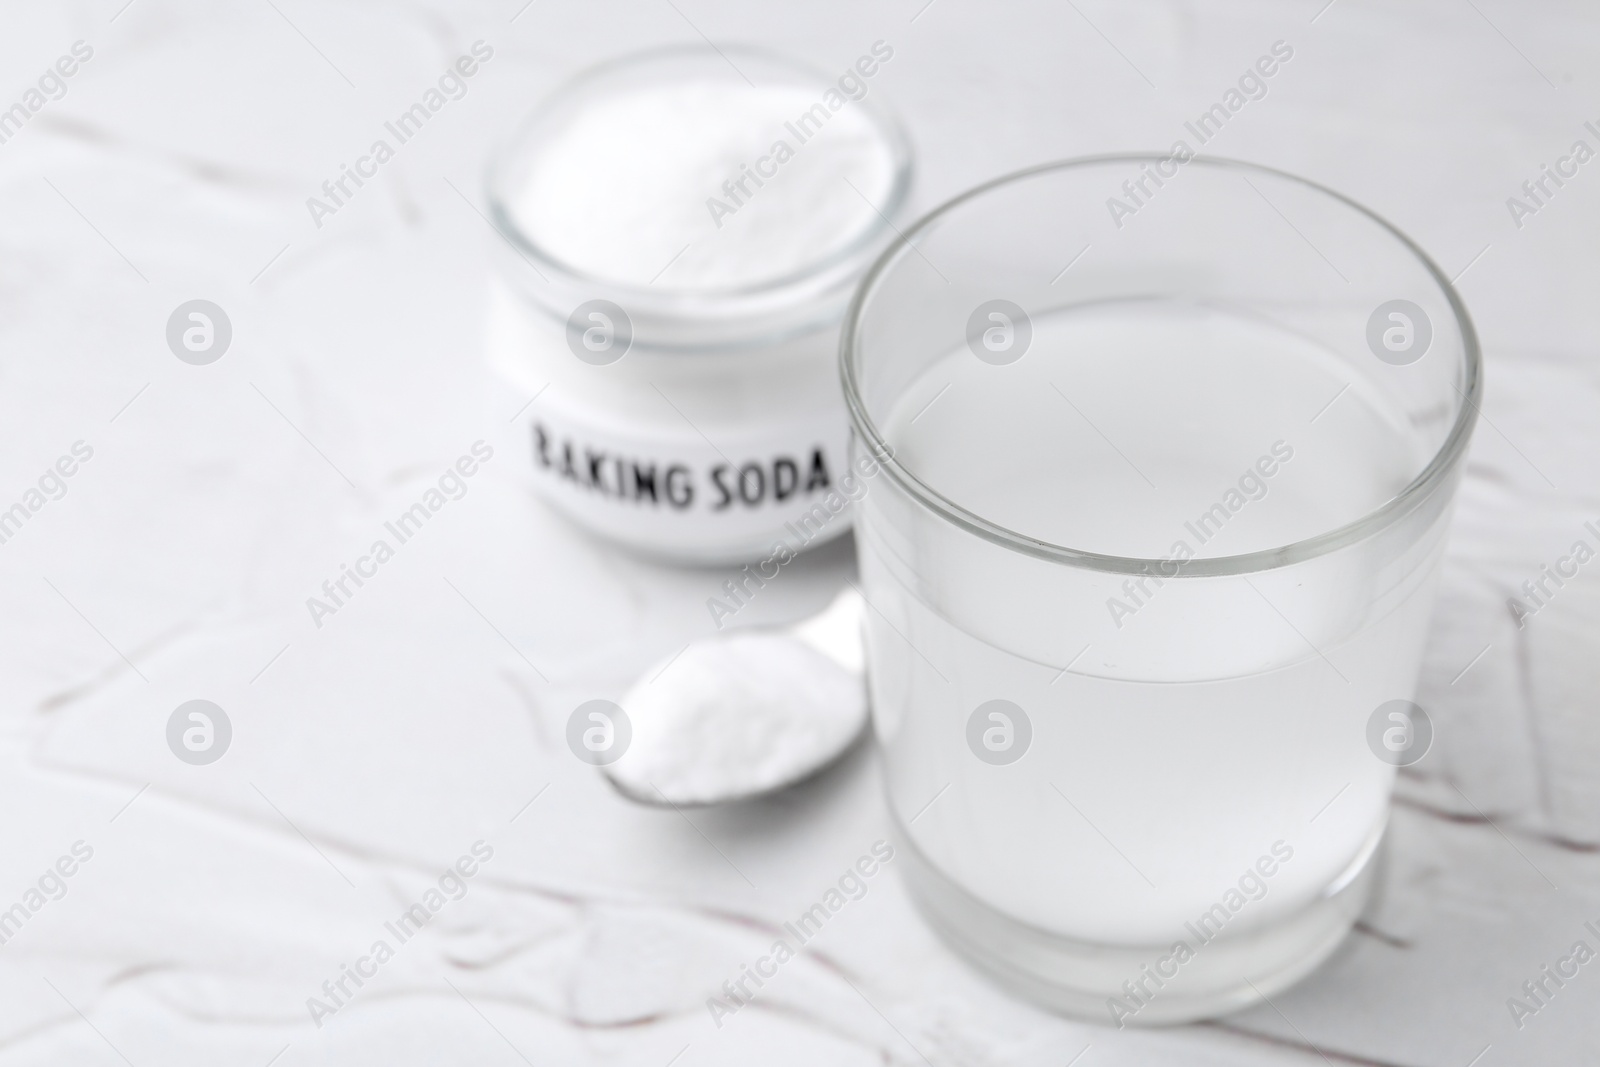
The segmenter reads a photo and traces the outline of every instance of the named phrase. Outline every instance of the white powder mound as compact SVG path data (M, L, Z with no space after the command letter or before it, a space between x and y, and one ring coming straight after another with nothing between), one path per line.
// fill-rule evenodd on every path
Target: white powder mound
M606 771L621 791L649 803L713 804L777 788L800 780L833 759L860 733L866 716L866 700L862 678L800 639L780 632L748 631L694 642L652 682L653 670L622 699L634 732L627 752Z
M692 81L676 85L631 87L587 102L547 134L521 188L510 193L510 211L529 238L558 260L581 273L617 284L681 291L747 287L788 276L846 247L873 226L893 183L894 155L870 117L853 101L830 113L818 93L790 85L758 88ZM723 186L751 171L776 172L731 193ZM799 118L816 107L827 119L802 127ZM707 200L715 198L733 212L715 218ZM793 154L780 163L779 141Z

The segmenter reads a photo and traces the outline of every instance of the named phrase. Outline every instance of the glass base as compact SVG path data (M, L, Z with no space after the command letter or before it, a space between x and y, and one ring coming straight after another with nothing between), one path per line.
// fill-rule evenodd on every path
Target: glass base
M1335 951L1366 904L1374 881L1384 826L1380 826L1355 860L1318 901L1274 924L1234 934L1224 931L1198 947L1183 961L1173 959L1173 943L1134 946L1098 944L1068 938L1001 914L938 871L916 848L902 828L896 845L906 883L923 916L950 947L1009 991L1061 1014L1120 1027L1179 1024L1222 1015L1255 1004L1302 979Z

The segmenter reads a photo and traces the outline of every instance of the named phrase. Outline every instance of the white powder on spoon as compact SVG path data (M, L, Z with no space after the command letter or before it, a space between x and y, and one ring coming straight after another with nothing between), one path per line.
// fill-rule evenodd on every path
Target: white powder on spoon
M820 94L797 86L746 87L706 80L622 88L597 99L585 100L543 137L543 145L508 205L520 229L547 254L579 273L617 284L686 292L749 287L790 276L843 249L872 227L894 181L894 154L872 118L851 102L834 112L819 104ZM820 107L826 119L796 126L802 116ZM732 214L707 205L719 200Z
M605 773L624 794L647 803L696 804L719 803L773 791L804 779L832 761L860 734L866 719L867 703L860 670L860 599L848 589L825 612L790 631L746 629L694 642L664 669L652 668L621 700L633 729L629 748Z

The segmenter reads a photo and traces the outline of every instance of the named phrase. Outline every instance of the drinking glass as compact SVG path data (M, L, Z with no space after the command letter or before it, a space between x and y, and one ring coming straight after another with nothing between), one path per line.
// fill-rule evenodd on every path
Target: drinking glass
M1432 727L1413 699L1441 555L1481 388L1479 345L1448 277L1401 231L1346 197L1289 173L1187 154L1102 157L1041 166L989 182L941 206L904 233L866 275L843 324L841 363L855 456L879 467L856 517L873 722L909 887L928 921L957 952L1010 988L1060 1011L1117 1025L1181 1022L1234 1010L1299 980L1335 950L1369 896L1396 768L1425 756Z

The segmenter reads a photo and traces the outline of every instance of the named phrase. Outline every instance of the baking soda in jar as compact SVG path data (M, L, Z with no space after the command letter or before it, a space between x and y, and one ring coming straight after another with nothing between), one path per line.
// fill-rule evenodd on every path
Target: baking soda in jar
M518 416L533 484L544 499L590 532L646 554L684 562L727 563L768 557L778 545L794 553L848 530L846 427L835 364L840 316L859 273L891 236L910 184L909 152L896 120L880 106L878 86L895 50L880 40L838 72L817 73L776 56L750 49L669 49L616 60L570 82L541 105L490 169L489 194L493 221L506 239L491 292L488 345L492 366L525 408Z

